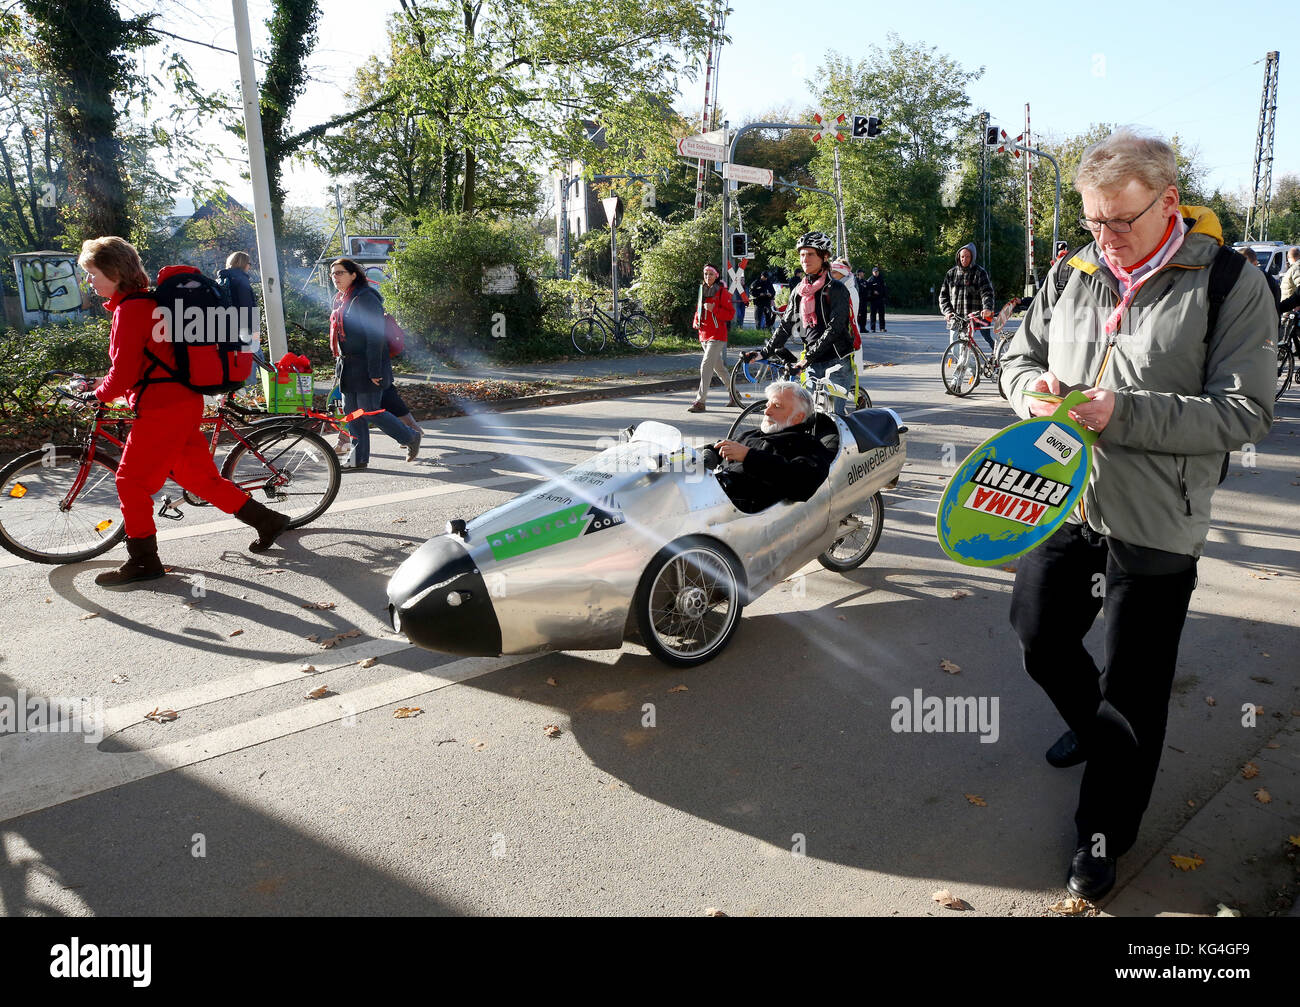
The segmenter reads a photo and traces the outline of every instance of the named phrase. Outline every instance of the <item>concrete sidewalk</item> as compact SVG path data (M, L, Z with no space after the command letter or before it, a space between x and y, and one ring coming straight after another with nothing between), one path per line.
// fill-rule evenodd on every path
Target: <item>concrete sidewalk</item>
M1288 915L1300 918L1300 896L1297 891L1300 845L1289 844L1290 837L1300 838L1300 711L1281 710L1283 728L1250 760L1259 773L1248 779L1236 771L1175 835L1105 904L1101 915L1121 917L1169 915L1216 916L1220 905L1240 911L1243 916ZM1184 872L1173 864L1171 856L1203 859L1204 863ZM1259 721L1260 728L1277 723L1267 710ZM1271 800L1263 804L1255 795L1263 790Z

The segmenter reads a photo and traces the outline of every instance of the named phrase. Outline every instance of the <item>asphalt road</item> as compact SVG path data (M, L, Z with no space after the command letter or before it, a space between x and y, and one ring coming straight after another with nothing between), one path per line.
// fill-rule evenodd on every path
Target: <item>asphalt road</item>
M684 672L664 668L642 649L489 660L451 658L410 647L390 632L382 611L385 580L410 551L455 516L471 517L596 451L598 439L644 417L677 423L689 439L716 440L734 415L715 389L709 413L689 415L690 391L427 423L424 453L411 465L378 433L370 471L349 476L332 511L264 556L246 552L251 531L208 510L188 508L184 521L162 530L160 550L173 575L126 594L97 590L92 577L121 556L59 569L0 559L0 695L87 696L103 700L107 734L97 746L68 733L0 736L0 910L5 914L701 914L713 906L731 915L815 914L942 915L931 894L946 887L984 915L1041 915L1062 896L1079 770L1053 771L1041 755L1063 728L1041 692L1024 677L1006 616L1012 573L957 567L934 544L934 506L954 461L1014 417L987 385L960 402L942 394L937 361L945 337L934 319L901 319L869 345L871 395L909 423L908 465L887 502L885 532L873 558L846 576L812 565L750 606L729 648L711 664ZM1183 642L1164 763L1137 850L1120 861L1121 884L1274 734L1292 729L1285 712L1300 705L1294 672L1300 568L1300 399L1291 393L1250 468L1239 457L1215 500L1215 522ZM891 700L923 695L998 698L998 735L894 733ZM1253 731L1239 723L1246 701L1266 708ZM179 711L171 724L142 719L154 707ZM331 650L307 640L357 630ZM645 703L655 704L656 727L642 727ZM398 706L422 707L419 717L395 719ZM334 696L304 698L322 685Z

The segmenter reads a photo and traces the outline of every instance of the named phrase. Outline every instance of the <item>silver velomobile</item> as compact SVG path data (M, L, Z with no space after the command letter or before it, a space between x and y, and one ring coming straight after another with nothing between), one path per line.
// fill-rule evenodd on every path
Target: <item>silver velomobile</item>
M704 454L684 445L678 429L653 421L626 430L620 442L529 492L470 521L452 520L447 533L426 542L392 575L387 590L392 625L420 647L461 655L492 656L559 650L616 649L634 633L655 656L670 665L693 666L718 655L736 629L743 606L816 557L828 569L843 571L858 567L876 547L884 518L880 489L896 484L906 457L905 429L890 409L862 409L843 417L818 412L813 432L835 453L829 476L808 502L781 502L752 515L738 510L704 463Z

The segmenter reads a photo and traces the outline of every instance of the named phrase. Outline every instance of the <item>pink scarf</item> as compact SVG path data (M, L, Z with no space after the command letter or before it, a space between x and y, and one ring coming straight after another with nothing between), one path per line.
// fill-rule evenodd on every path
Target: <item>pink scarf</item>
M805 332L811 332L816 326L816 311L815 296L827 282L828 271L823 268L815 283L810 283L806 276L796 289L796 293L800 296L800 307Z
M1102 252L1103 259L1119 284L1122 294L1119 304L1107 321L1103 331L1108 336L1113 335L1118 329L1138 290L1169 261L1181 246L1186 235L1186 226L1181 217L1177 214L1172 231L1164 246L1144 263L1129 272Z

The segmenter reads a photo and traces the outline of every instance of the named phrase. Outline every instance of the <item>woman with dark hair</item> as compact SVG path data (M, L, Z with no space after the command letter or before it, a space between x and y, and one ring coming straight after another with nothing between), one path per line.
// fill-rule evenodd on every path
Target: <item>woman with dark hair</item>
M166 572L158 557L152 500L170 475L179 485L254 528L259 535L249 549L263 552L287 526L288 518L265 507L243 490L218 474L209 445L200 428L204 410L203 396L172 378L155 376L156 367L145 350L165 368L176 366L170 341L154 337L156 303L151 298L134 296L147 290L150 283L135 248L121 237L109 236L84 241L79 260L95 293L107 300L105 306L112 316L109 344L110 371L92 392L104 404L124 395L135 416L115 476L126 533L127 561L117 570L99 574L94 580L102 587L115 588L162 577Z
M348 258L340 258L331 263L330 274L337 291L331 316L331 342L339 348L336 369L346 412L380 410L383 406L384 391L394 383L386 334L382 299L356 262ZM363 470L368 466L370 452L369 423L373 420L381 430L407 448L407 461L413 460L418 453L422 430L408 426L390 412L385 411L349 422L348 429L354 441L352 451L342 466L346 469Z

